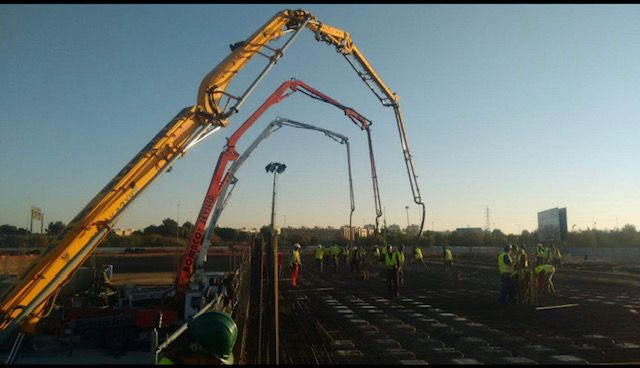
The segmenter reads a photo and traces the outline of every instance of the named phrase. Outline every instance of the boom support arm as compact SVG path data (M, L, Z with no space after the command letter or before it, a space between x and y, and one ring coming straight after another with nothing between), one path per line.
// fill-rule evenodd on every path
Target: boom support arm
M425 221L426 209L421 197L418 183L413 161L408 142L407 135L400 108L399 98L384 82L369 63L360 50L353 42L349 33L317 21L312 15L306 26L316 34L316 40L325 42L336 47L339 51L368 87L376 96L384 106L393 107L403 153L412 192L414 198L414 202L422 207L422 219L416 242L418 241L421 235Z
M233 164L229 168L225 177L231 179L223 182L220 196L216 203L210 223L207 230L205 239L209 240L212 233L215 228L219 218L227 203L231 193L226 194L230 184L234 187L238 180L235 175L238 170L262 141L283 127L288 127L318 131L339 143L345 144L347 153L348 172L350 196L350 219L349 224L351 228L353 213L355 209L350 154L350 145L347 137L329 130L315 126L284 118L277 118L269 124ZM201 268L204 262L204 258L207 252L209 242L205 241L196 264L197 268Z

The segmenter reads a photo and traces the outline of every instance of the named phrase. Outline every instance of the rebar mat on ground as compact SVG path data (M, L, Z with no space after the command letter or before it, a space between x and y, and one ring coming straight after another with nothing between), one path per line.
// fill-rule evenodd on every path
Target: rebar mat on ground
M281 321L281 341L287 364L333 364L332 360L324 342L321 333L318 329L317 321L311 312L305 300L293 299L296 296L289 294L281 311L283 314Z

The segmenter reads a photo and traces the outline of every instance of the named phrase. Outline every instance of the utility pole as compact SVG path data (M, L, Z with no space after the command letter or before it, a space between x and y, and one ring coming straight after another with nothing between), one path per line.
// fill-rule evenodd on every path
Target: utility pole
M275 162L271 162L265 167L265 171L274 173L273 185L272 202L271 225L271 243L273 263L273 293L272 297L273 313L273 338L274 346L273 363L277 365L279 364L279 328L278 283L278 252L277 237L275 231L275 214L276 192L277 174L284 172L286 168L285 164Z
M490 220L489 209L488 205L487 205L485 213L486 218L486 222L485 229L486 231L490 231Z

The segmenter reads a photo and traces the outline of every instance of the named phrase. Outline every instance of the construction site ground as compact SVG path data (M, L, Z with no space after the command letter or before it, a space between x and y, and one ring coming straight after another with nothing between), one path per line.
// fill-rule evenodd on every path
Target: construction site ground
M305 254L298 288L291 288L288 271L280 282L280 317L283 364L343 364L356 363L371 364L398 363L416 364L521 364L640 363L640 274L617 272L621 264L605 268L606 262L575 262L564 265L554 277L557 292L556 296L540 298L536 306L512 305L501 308L497 303L500 285L495 258L490 256L456 257L451 274L445 275L441 260L431 256L426 268L421 265L409 265L405 273L407 287L401 289L400 297L388 298L383 266L371 260L362 268L370 272L368 281L350 271L343 261L336 275L327 263L323 273L318 272L312 256ZM114 264L113 282L120 285L130 283L141 285L170 285L173 281L178 255L161 255L153 256L131 255L108 258L98 257L94 262ZM24 351L17 360L18 364L87 364L102 362L108 364L144 364L152 361L149 351L127 351L124 356L115 357L101 350L75 349L70 357L64 347L42 337L41 351ZM226 270L234 267L227 257L210 257L207 269ZM558 309L535 309L549 306L566 306Z
M366 267L369 272L369 280L350 272L349 265L341 264L337 275L327 263L322 273L317 270L314 258L305 256L298 288L291 288L288 271L280 282L281 297L280 306L281 336L285 362L291 364L356 364L533 364L640 363L640 279L638 275L580 270L572 264L562 268L553 276L557 295L540 297L535 305L517 305L499 306L497 300L501 285L494 257L457 258L450 274L444 274L442 262L438 259L427 262L427 267L410 264L405 272L407 286L400 289L400 297L389 298L383 266L370 259Z

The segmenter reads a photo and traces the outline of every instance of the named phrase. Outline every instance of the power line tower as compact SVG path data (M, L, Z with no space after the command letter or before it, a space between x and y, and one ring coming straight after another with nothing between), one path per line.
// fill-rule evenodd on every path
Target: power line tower
M490 215L489 208L487 205L485 212L486 220L485 229L486 231L490 231Z

